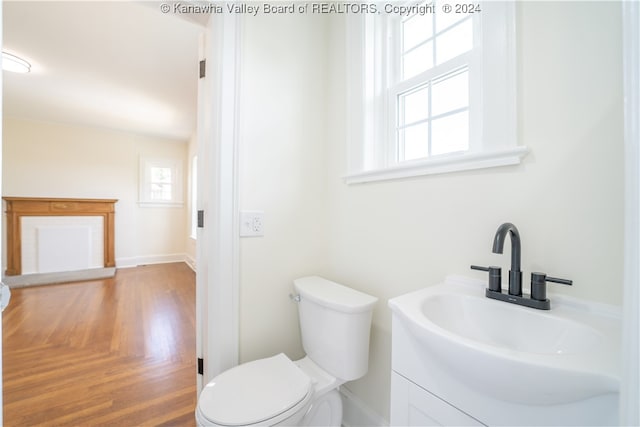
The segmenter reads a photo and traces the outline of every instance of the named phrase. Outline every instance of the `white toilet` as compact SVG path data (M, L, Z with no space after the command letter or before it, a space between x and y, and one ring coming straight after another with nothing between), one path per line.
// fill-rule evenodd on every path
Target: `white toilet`
M307 356L297 361L292 361L283 354L242 364L226 371L211 380L201 392L196 411L196 420L199 426L271 426L278 425L301 426L340 426L342 419L342 402L337 389L342 383L360 378L367 372L368 364L370 327L373 308L378 298L368 295L316 276L295 279L294 284L299 302L299 316L303 347Z

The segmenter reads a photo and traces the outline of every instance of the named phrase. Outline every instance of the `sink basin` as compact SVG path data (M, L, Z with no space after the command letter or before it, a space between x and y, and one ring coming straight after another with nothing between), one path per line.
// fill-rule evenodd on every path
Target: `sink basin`
M486 298L483 293L487 283L453 275L443 283L392 299L389 304L394 316L415 343L414 347L420 352L419 360L429 361L437 371L445 373L471 389L500 400L531 405L556 405L569 403L611 393L619 393L620 314L617 308L556 295L551 295L552 307L549 311L524 307Z
M454 335L499 348L521 352L544 354L567 354L591 351L603 340L602 334L592 327L570 319L529 310L524 310L519 306L514 306L506 303L496 304L491 300L458 293L441 293L425 298L421 308L422 315L434 324ZM501 325L498 327L488 327L488 325Z

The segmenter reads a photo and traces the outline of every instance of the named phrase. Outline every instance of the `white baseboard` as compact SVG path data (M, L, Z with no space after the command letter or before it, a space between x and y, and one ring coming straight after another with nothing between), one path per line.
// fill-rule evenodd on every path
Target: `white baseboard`
M193 257L188 254L185 254L184 258L184 262L195 272L197 272L196 265L196 261Z
M189 265L187 254L182 253L182 254L154 255L125 258L120 258L116 259L116 268L127 268L136 267L142 265L157 264L179 262L185 262Z
M106 268L98 268L72 271L68 271L48 273L40 273L12 276L7 276L3 278L4 283L11 288L18 288L23 287L82 281L97 280L114 277L116 270L113 266Z
M116 259L116 267L106 268L98 268L74 271L67 271L61 272L32 274L4 277L3 281L12 288L79 281L95 280L107 278L115 276L116 268L130 268L142 265L182 262L186 263L195 273L196 269L196 262L189 254L171 254L169 255L162 255L122 258Z
M347 427L384 427L389 426L389 422L382 417L370 408L355 395L345 387L341 386L339 390L341 394L343 403L343 415L342 426Z

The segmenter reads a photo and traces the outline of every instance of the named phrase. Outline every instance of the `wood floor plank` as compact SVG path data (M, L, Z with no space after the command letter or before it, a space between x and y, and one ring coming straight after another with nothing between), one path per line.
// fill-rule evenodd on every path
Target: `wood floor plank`
M151 426L156 425L179 426L195 426L194 412L196 403L195 306L195 275L185 263L148 266L118 270L114 278L75 283L16 289L12 291L12 302L3 314L4 425L9 426L41 425L46 426Z

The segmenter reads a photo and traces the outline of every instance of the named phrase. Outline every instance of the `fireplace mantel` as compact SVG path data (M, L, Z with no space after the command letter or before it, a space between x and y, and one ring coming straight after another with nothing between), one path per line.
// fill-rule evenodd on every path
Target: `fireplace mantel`
M115 267L115 247L114 243L115 213L115 204L118 199L94 199L60 198L6 197L2 197L6 204L7 224L7 268L5 272L7 276L20 275L22 271L21 218L25 216L98 216L103 217L104 267Z

